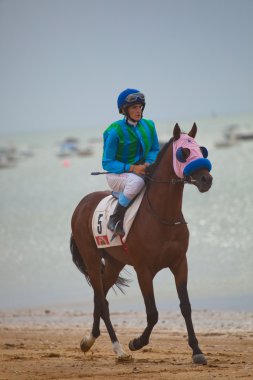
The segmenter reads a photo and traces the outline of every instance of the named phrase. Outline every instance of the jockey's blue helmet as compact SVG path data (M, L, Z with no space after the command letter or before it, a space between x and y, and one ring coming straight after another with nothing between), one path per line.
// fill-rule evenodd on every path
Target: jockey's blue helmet
M143 93L136 89L126 89L119 94L117 102L119 113L123 113L123 108L125 108L128 106L136 104L142 104L144 110L145 104L145 97Z

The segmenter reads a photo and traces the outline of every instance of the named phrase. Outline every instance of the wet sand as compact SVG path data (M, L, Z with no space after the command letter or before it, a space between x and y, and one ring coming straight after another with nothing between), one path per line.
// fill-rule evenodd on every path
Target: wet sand
M101 323L101 334L90 351L84 355L80 350L79 345L81 339L84 335L89 333L92 320L92 315L78 312L44 310L36 311L27 310L13 313L0 312L0 380L72 379L92 379L97 380L106 378L111 379L151 379L204 380L216 378L223 379L253 379L253 313L192 311L196 321L195 325L200 346L208 361L208 365L202 366L192 364L191 351L187 343L187 338L179 313L163 313L160 317L160 321L154 330L150 340L150 344L141 350L132 353L128 348L129 340L138 336L145 325L145 315L141 313L112 313L112 319L119 339L128 354L132 354L132 361L121 363L116 361L107 333Z

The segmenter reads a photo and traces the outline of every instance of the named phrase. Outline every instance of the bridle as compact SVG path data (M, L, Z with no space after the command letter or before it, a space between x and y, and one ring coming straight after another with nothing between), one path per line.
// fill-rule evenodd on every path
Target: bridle
M182 183L187 184L191 184L198 181L195 180L190 176L182 178L174 178L166 180L160 180L148 175L145 175L145 180L147 180L149 182L159 183L168 184L177 184Z
M183 224L187 224L182 213L181 211L181 216L179 220L173 221L175 220L166 219L162 218L157 212L154 208L150 200L149 195L149 186L147 186L147 190L146 190L145 194L149 207L152 212L152 213L160 223L169 226L173 226ZM166 180L158 179L149 174L145 175L145 180L148 182L163 184L174 184L172 185L179 184L191 184L198 181L195 180L190 176L182 178L173 178Z

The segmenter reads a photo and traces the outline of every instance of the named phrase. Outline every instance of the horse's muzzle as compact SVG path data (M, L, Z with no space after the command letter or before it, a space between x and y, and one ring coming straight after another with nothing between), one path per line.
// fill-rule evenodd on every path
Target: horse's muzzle
M191 176L187 178L187 182L196 186L201 193L207 192L211 187L212 185L212 181L213 179L209 172L201 170L195 173Z
M198 189L201 193L208 191L211 188L212 184L212 180L213 180L212 176L208 173L209 174L203 175L197 180L196 185Z

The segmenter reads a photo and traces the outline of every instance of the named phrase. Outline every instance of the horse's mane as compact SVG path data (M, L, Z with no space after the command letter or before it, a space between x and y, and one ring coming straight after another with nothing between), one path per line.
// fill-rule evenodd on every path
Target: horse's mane
M174 137L173 137L166 143L165 143L161 150L160 150L158 154L155 162L147 167L145 171L145 179L148 183L149 179L150 177L151 179L157 167L160 163L162 158L167 150L169 146L172 142L174 139Z

